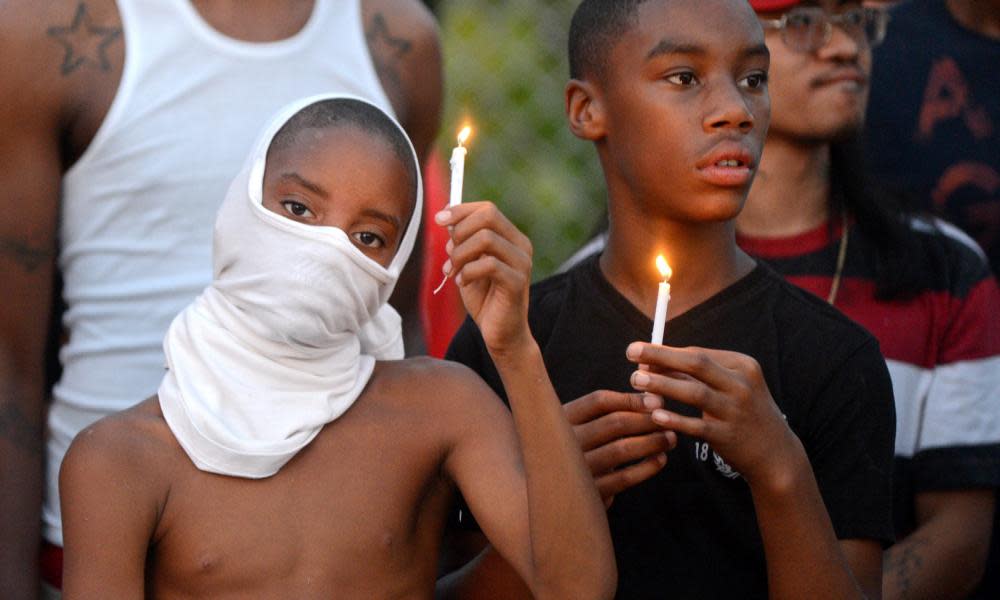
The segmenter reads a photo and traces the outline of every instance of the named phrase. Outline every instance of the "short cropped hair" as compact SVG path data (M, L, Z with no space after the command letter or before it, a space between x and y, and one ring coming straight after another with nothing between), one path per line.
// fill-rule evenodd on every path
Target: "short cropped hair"
M273 152L293 146L301 132L308 129L323 129L348 125L354 126L365 132L379 137L388 143L406 169L411 189L416 193L417 177L416 166L411 147L405 135L393 121L381 110L370 104L358 100L346 98L335 98L316 102L304 108L287 120L273 137L268 150L268 156Z
M612 47L625 32L636 23L638 7L647 0L583 0L574 12L570 26L568 47L571 78L578 79L590 76L602 76L607 65L608 56Z

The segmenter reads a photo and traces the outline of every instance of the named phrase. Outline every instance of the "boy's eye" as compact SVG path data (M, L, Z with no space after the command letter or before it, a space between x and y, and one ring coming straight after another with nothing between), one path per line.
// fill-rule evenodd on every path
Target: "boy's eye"
M681 72L672 74L665 77L665 80L672 84L684 86L689 86L697 83L697 77L691 72Z
M744 78L741 82L744 86L750 89L758 89L763 87L767 83L768 77L766 73L754 73Z
M297 217L309 217L314 216L307 206L299 202L288 200L281 202L281 205L291 214Z
M364 246L372 248L380 248L384 247L385 243L379 236L374 233L366 231L353 233L355 239Z

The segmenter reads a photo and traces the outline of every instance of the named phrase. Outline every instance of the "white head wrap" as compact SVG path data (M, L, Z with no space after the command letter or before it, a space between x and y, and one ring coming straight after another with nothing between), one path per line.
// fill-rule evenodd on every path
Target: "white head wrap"
M422 211L422 185L417 158L409 146L418 176L414 209L396 254L387 269L362 253L342 230L332 227L306 225L271 212L263 206L263 180L267 151L275 134L290 118L309 105L325 100L344 99L372 103L349 95L319 95L300 100L282 109L257 141L246 164L231 185L217 217L214 234L214 275L212 284L171 323L164 344L168 370L158 391L161 410L175 437L197 467L203 471L257 479L272 475L315 437L324 425L341 416L356 400L368 382L376 359L397 359L403 356L401 319L387 301L414 245Z

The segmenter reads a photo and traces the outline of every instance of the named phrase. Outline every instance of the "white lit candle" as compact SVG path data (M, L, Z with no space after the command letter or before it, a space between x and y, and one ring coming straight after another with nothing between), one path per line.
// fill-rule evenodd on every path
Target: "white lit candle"
M659 255L656 259L656 265L663 279L659 285L657 299L656 307L654 315L653 328L651 343L659 345L662 345L663 341L665 324L668 306L670 298L670 286L669 281L672 271L663 256Z
M462 198L464 179L464 167L467 150L464 145L471 133L471 127L465 126L458 135L458 145L454 148L450 158L451 178L451 182L449 202L449 206L454 206L458 205L462 202Z
M453 149L450 160L451 177L450 186L449 207L453 207L461 204L462 200L464 180L464 169L467 150L464 146L471 134L472 130L470 126L467 125L462 128L457 137L458 145ZM435 295L443 288L451 273L446 273L439 285L434 290L431 294Z

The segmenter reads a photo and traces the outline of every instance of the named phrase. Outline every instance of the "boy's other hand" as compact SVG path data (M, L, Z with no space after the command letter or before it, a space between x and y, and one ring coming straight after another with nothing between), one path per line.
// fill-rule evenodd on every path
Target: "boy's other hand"
M649 394L627 393L598 390L563 405L564 412L573 429L606 507L610 507L617 494L648 479L660 471L667 464L667 452L676 447L677 437L673 431L663 431L661 426L652 420L650 412L662 406L661 400Z
M436 215L436 223L450 227L451 239L446 248L450 259L444 264L444 273L454 276L466 309L479 327L485 343L492 354L503 354L523 348L525 343L533 342L527 321L529 288L531 280L532 244L491 202L473 202L447 208Z
M662 408L652 410L651 419L665 428L706 441L727 462L742 475L752 487L782 485L792 474L804 455L804 449L773 400L765 381L759 364L751 357L740 353L694 347L678 348L637 342L628 346L627 355L631 361L649 368L633 373L632 384L636 389L676 400L701 410L702 417L685 416Z

